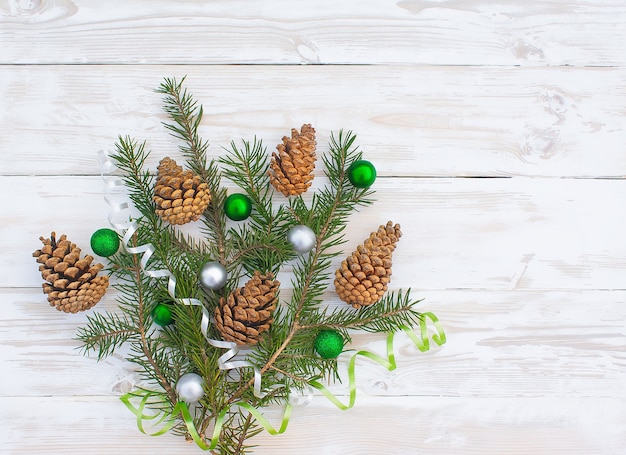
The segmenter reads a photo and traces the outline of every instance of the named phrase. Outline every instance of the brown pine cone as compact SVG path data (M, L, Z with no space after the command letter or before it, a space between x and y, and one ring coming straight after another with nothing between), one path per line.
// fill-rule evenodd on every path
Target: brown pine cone
M338 296L347 303L358 309L362 307L371 305L379 301L387 290L392 270L392 254L398 241L401 236L400 225L388 221L386 225L381 225L377 231L370 234L369 238L352 253L346 260L342 261L341 267L335 273L335 285Z
M230 294L227 299L222 298L214 313L216 327L222 336L224 340L234 342L240 345L253 345L259 342L262 333L268 330L272 322L272 315L276 307L278 290L280 283L274 279L274 275L270 272L263 275L257 271L249 281L242 287L237 289Z
M192 171L183 171L182 167L177 165L175 161L166 156L160 162L157 168L157 180L155 186L154 200L157 206L156 213L167 222L174 225L181 225L198 219L210 203L211 197L206 183L202 182L200 176L194 175Z
M98 263L92 264L94 258L89 255L80 260L81 249L71 242L63 235L57 240L53 231L50 239L40 238L44 246L32 254L40 264L39 269L45 282L42 286L44 293L48 295L49 303L60 311L74 313L91 308L97 303L105 293L109 283L109 276L97 276L97 274L104 266Z
M286 196L290 196L302 194L311 186L313 178L313 171L315 167L316 153L315 129L309 124L304 124L299 132L293 127L291 131L291 139L285 135L282 139L283 143L277 145L277 152L273 152L268 173L272 186Z

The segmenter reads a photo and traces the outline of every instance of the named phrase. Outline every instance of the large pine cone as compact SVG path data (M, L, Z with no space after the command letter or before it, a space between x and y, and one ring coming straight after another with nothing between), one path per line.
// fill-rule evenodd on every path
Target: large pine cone
M313 171L315 167L316 153L315 129L309 124L304 124L299 133L294 127L291 131L291 139L285 135L282 139L283 143L277 145L278 154L274 152L271 159L269 174L271 184L285 196L290 196L302 194L311 186L313 178Z
M274 275L270 272L264 275L257 271L249 281L242 287L237 289L230 294L227 299L222 298L219 305L215 310L215 325L224 340L234 342L241 345L254 345L260 340L262 333L268 330L272 322L272 315L276 307L278 290L280 283L274 279Z
M200 176L196 175L191 171L183 171L182 167L177 165L175 161L166 156L160 162L157 168L157 180L155 186L154 200L157 206L156 213L166 221L173 225L181 225L198 219L210 203L211 197L206 183L202 182Z
M381 225L377 231L370 234L369 238L352 253L346 260L342 261L341 267L335 273L335 285L337 294L342 300L356 308L372 305L380 300L387 289L392 271L392 254L398 241L401 236L400 225L388 221L386 225Z
M45 282L42 286L44 293L48 295L48 300L51 305L64 312L73 313L91 308L97 303L105 293L109 282L108 276L96 276L104 265L98 263L92 264L94 258L89 255L80 260L81 249L71 242L63 235L57 240L53 231L50 239L39 238L44 245L41 249L35 251L33 255L40 264L39 269Z

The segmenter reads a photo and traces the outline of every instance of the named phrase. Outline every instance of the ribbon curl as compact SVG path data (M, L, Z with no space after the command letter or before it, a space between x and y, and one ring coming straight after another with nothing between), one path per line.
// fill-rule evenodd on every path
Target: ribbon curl
M393 342L397 332L390 332L387 337L386 346L387 356L383 357L369 351L362 350L357 352L351 357L348 368L348 377L349 401L347 405L342 403L339 399L322 384L316 380L309 381L309 384L320 392L341 410L347 410L354 406L356 399L356 361L358 356L362 356L374 361L384 367L389 371L396 369L397 365L393 348ZM439 346L443 345L446 341L445 333L438 319L433 313L428 312L421 314L420 323L420 336L416 335L410 327L406 326L401 326L402 331L405 332L415 345L422 352L427 352L430 348L430 344L426 319L430 319L435 327L437 333L432 335L433 341Z
M260 411L248 403L241 401L225 407L220 411L216 418L212 435L208 441L199 434L187 405L183 402L178 402L170 413L163 411L153 414L146 414L144 410L151 397L155 396L155 392L145 391L128 393L119 398L136 417L138 429L144 434L152 436L164 435L177 424L176 418L181 415L189 434L198 447L205 451L214 449L218 445L225 418L229 410L236 406L249 412L270 435L284 434L288 426L293 406L290 402L286 403L279 427L275 428ZM153 433L148 432L144 427L144 421L154 420L159 419L153 424L156 426L164 423L163 427ZM135 407L130 401L135 398L140 398L139 406Z

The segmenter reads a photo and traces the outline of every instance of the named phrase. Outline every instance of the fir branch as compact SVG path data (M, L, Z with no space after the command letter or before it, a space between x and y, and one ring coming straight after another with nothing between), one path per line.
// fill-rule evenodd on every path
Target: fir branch
M316 246L309 258L301 260L294 273L296 277L292 300L296 309L294 319L297 323L302 312L308 313L317 311L320 296L325 290L329 275L328 269L332 259L338 255L339 251L329 252L345 242L343 232L347 223L347 218L358 206L372 204L371 191L355 187L349 184L346 172L350 163L360 158L361 154L354 145L356 136L349 132L345 135L341 130L336 138L331 134L330 157L324 156L325 172L331 185L314 194L310 211L299 197L290 207L301 217L310 221L312 229L317 233Z
M295 305L294 323L298 324L302 312L314 312L318 305L320 296L325 290L329 275L328 268L332 259L338 253L329 253L328 250L343 243L343 239L340 235L345 227L347 214L354 210L356 206L370 203L367 192L346 184L347 180L346 174L347 162L358 158L360 154L352 147L356 137L349 132L345 138L340 130L338 143L332 134L330 143L331 158L323 158L326 168L325 172L330 182L330 187L326 187L313 196L312 207L310 211L304 209L305 205L300 201L292 205L292 209L302 218L311 219L312 228L317 234L315 251L307 258L301 260L294 271L296 277L292 301Z
M238 454L243 454L246 446L244 445L245 441L251 436L247 433L252 427L254 422L252 414L248 412L248 414L240 430L238 435L234 435L236 436L235 442L236 442L235 450L234 452Z
M155 204L152 197L153 191L153 176L148 172L143 170L143 166L149 155L145 148L145 142L138 144L137 141L127 136L125 137L119 136L118 141L115 145L117 151L111 157L117 166L123 173L122 181L129 191L129 197L141 214L156 224Z
M210 250L205 242L196 238L190 234L186 234L181 231L176 229L172 226L168 226L170 232L171 242L171 246L182 253L194 255L194 256L201 255L205 256L209 254Z
M275 215L272 209L271 193L268 174L269 164L267 159L266 150L263 146L262 142L255 137L252 144L248 141L242 140L243 149L239 149L233 140L229 151L225 148L226 154L218 159L223 166L225 176L245 191L254 203L255 213L251 215L252 220L269 231L273 227Z
M295 198L296 203L291 203L291 208L301 219L310 220L313 224L312 228L316 233L316 246L309 255L301 256L294 269L294 290L286 317L290 327L283 340L275 340L280 344L269 355L265 363L260 369L261 375L270 370L300 331L308 316L315 313L321 301L320 297L326 289L329 275L327 270L332 260L338 253L329 253L327 250L344 242L341 233L345 228L347 217L358 205L366 205L372 202L369 196L371 192L347 184L347 163L357 159L361 156L353 145L356 137L349 131L345 137L341 130L337 141L332 135L330 147L331 158L325 159L326 172L331 187L323 189L319 197L314 196L311 210L307 209L301 197ZM254 377L234 392L229 401L233 402L254 384ZM315 361L315 357L311 356L308 364ZM258 347L263 349L263 343ZM304 368L308 363L303 363Z
M423 300L410 300L410 288L406 291L389 292L384 295L382 299L375 304L358 310L351 308L336 309L331 312L325 311L319 313L319 322L300 325L302 329L321 329L325 328L342 329L357 329L369 332L386 333L398 331L404 326L412 327L418 325L421 319L421 314L413 307Z
M211 195L211 201L204 213L203 223L204 227L203 232L206 236L215 240L216 248L216 258L224 265L229 252L228 243L226 237L226 220L223 208L226 197L226 190L220 187L220 181L219 172L213 162L212 162L209 170L205 178Z
M280 373L285 377L281 380L292 389L303 390L308 384L312 377L333 376L336 380L340 379L337 367L337 359L324 359L318 356L314 351L311 342L311 336L308 334L301 339L308 341L308 346L303 346L299 348L294 348L290 345L270 368L270 369ZM303 334L304 331L300 330L298 334ZM285 378L291 380L286 382ZM309 333L317 333L317 331Z
M125 315L107 312L103 314L97 313L87 316L87 326L79 328L75 339L82 342L81 350L85 355L90 351L97 351L98 361L114 353L114 351L126 342L137 339L139 334L134 324L125 317Z
M263 427L259 426L251 413L239 409L232 414L232 420L226 425L224 425L222 433L220 436L220 454L227 455L243 455L249 453L254 446L245 443L248 439L263 431Z
M182 154L186 157L189 167L206 182L212 199L204 214L204 222L206 234L217 242L216 255L220 262L225 263L227 255L226 222L222 208L226 197L226 190L220 187L220 172L215 162L207 159L208 142L201 139L198 131L203 115L203 107L182 87L185 77L179 82L174 78L166 78L156 92L164 95L164 109L173 123L162 122L172 135L184 143L180 147Z
M201 139L198 133L198 128L202 119L203 109L186 89L181 88L185 78L184 76L179 83L175 78L166 78L156 91L164 95L164 110L174 123L163 123L173 136L183 141L184 145L179 148L188 161L191 169L206 180L207 164L206 152L209 146L208 142Z
M139 366L144 377L157 383L165 393L171 406L175 405L177 398L172 386L173 374L170 350L159 340L153 338L151 311L157 303L158 281L142 273L141 254L130 254L122 252L110 257L114 273L120 281L115 286L122 294L117 298L122 315L119 320L126 321L135 333L129 340L132 354L127 359ZM153 178L144 166L149 154L145 149L145 143L141 144L130 138L120 136L116 148L116 152L112 157L118 167L123 173L123 182L128 189L130 199L143 216L135 220L136 230L130 240L133 247L152 243L155 252L150 261L150 267L163 268L163 259L168 257L163 248L171 244L175 232L170 228L163 228L162 220L156 215L153 199ZM105 326L94 327L98 330L91 335L100 335L106 341ZM174 365L181 363L180 356Z
M231 142L231 147L219 160L224 170L224 175L243 190L250 198L253 203L253 210L247 223L240 225L235 229L230 229L229 233L233 241L234 250L239 251L232 257L231 261L241 260L248 273L252 274L256 270L265 271L270 270L276 274L282 264L294 256L293 250L286 239L288 229L290 225L290 217L288 212L282 204L275 211L272 199L273 192L271 188L268 172L269 166L266 151L261 141L255 138L253 143L243 140L243 148L238 148L235 142Z
M144 356L148 364L152 368L146 368L143 359L135 359L135 362L143 366L145 371L153 378L156 379L160 386L164 389L168 396L172 407L177 401L177 397L175 392L172 388L170 382L163 373L159 366L166 363L159 360L154 354L149 343L149 336L148 332L149 326L147 323L149 316L146 306L145 295L147 290L144 288L144 284L141 273L141 265L139 255L133 253L134 271L133 269L134 279L137 290L137 309L139 325L138 326L140 337L139 349ZM133 247L137 246L136 240L137 236L133 234Z
M169 356L159 340L152 339L150 310L153 306L148 302L154 300L154 285L150 277L142 276L140 259L139 255L118 254L110 258L118 266L117 273L122 282L114 284L121 293L117 300L122 314L107 313L103 315L96 313L88 319L87 327L79 329L77 337L83 344L82 349L86 351L97 348L99 359L108 355L125 342L129 342L132 354L127 359L138 365L143 376L156 382L164 390L170 405L174 406L177 400L171 385L172 374L165 373L171 369ZM132 246L137 246L138 231L131 238Z
M282 249L279 248L273 245L268 245L262 241L258 241L247 245L238 250L230 259L231 262L237 262L241 260L245 257L248 257L262 251L268 250L277 255L282 253ZM258 268L254 270L263 270Z
M154 279L146 275L142 274L141 255L135 254L121 253L109 258L117 266L116 273L120 281L114 285L121 292L117 299L121 313L120 320L126 321L128 328L134 330L134 334L129 340L132 354L128 356L128 360L138 365L141 369L142 376L149 380L156 382L165 392L172 407L176 402L176 395L171 386L172 378L169 354L159 340L152 339L153 334L151 312L157 302L158 288ZM131 246L135 247L145 242L138 240L146 235L146 231L151 232L145 219L139 219L138 229L131 238ZM103 326L92 326L87 327L96 330L95 334L104 335Z
M233 252L227 262L232 265L240 262L250 276L257 270L263 273L267 271L271 271L276 275L285 261L293 256L293 249L286 239L287 235L284 229L268 233L254 228L253 224L247 224L237 228L229 229L230 238L233 248Z

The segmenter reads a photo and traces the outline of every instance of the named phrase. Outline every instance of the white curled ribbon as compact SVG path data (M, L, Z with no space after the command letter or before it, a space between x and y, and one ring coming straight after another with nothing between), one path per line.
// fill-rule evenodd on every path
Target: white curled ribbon
M148 268L148 262L156 250L151 243L133 247L129 245L134 233L139 229L135 221L120 222L115 220L123 213L131 210L128 202L118 202L109 196L119 189L125 189L122 180L110 175L115 170L116 166L106 153L101 150L97 153L102 178L104 182L104 200L112 208L108 218L109 224L120 233L123 233L122 243L126 251L132 254L142 254L140 263L142 271L147 275L154 278L169 278L167 287L169 295L176 303L193 306L199 306L202 310L201 331L210 345L222 349L228 350L218 358L218 367L223 370L236 370L244 368L252 368L254 372L253 392L256 397L262 398L268 394L262 391L262 375L258 367L246 360L237 360L240 349L237 343L213 339L208 336L208 326L213 321L207 310L200 300L192 298L182 298L176 297L176 278L168 269L157 269L153 270ZM312 393L310 389L307 398L298 404L306 404L312 400ZM282 385L273 385L269 390L274 390L283 387ZM289 400L293 405L293 400L301 399L290 396ZM130 220L130 214L126 217Z

